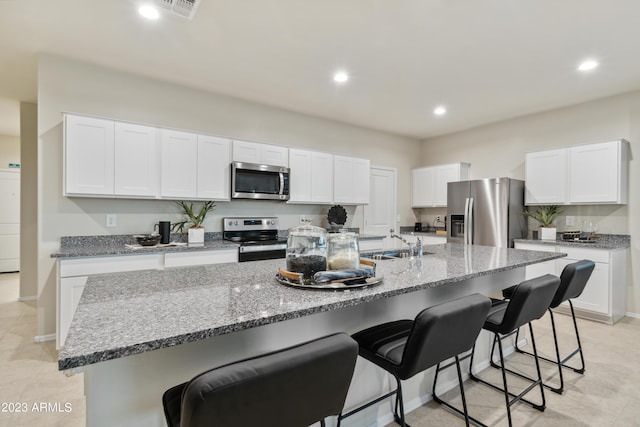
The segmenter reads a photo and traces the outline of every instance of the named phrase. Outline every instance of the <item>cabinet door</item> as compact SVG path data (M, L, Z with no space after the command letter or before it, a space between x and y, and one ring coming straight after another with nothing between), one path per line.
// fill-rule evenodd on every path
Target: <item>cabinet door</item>
M260 144L260 150L261 154L259 163L267 165L287 167L289 166L289 158L288 154L289 149L286 147L264 144Z
M231 141L227 139L212 136L202 135L198 135L197 140L197 197L209 200L229 200L230 196L230 177Z
M452 182L461 181L461 164L452 164L448 165L439 166L435 168L434 187L434 195L433 200L435 206L447 207L447 183Z
M317 152L311 152L311 201L315 203L324 203L331 204L333 201L334 177L333 169L334 165L334 159L332 154Z
M157 195L157 151L156 128L142 125L115 122L114 161L115 166L114 187L114 195L152 197Z
M570 193L569 202L574 203L619 203L619 172L620 168L619 153L619 141L585 145L569 148L570 174Z
M567 200L567 186L566 182L567 170L567 149L558 149L539 152L527 153L525 159L525 205L564 204Z
M65 195L81 194L86 195L112 195L114 191L114 122L110 120L70 115L65 115L65 136L64 140L65 154L64 174L65 178Z
M290 185L290 198L289 202L310 202L312 199L312 152L307 150L289 149Z
M59 286L59 302L58 319L57 342L57 347L60 348L64 345L72 320L78 305L87 281L87 275L81 277L61 278Z
M170 130L161 130L161 196L169 198L195 198L197 195L197 157L198 153L197 138L196 134L185 132Z
M334 202L348 204L365 204L369 203L370 171L370 164L369 160L337 155L334 158Z
M607 315L611 315L610 303L609 268L608 264L596 262L594 270L583 292L579 297L572 299L572 302L575 308L584 309ZM556 262L556 274L560 275L564 267L569 264L578 261L574 259L558 259Z
M261 163L261 148L259 143L251 142L247 141L233 140L233 161L240 162L257 163Z
M431 167L426 168L421 168L412 170L412 207L429 207L434 205L435 201L434 189L435 181L435 170Z
M556 260L551 260L540 263L532 264L525 267L525 278L528 280L547 274L556 274ZM555 245L542 245L527 243L522 243L516 242L514 245L515 249L546 252L556 252L556 248Z

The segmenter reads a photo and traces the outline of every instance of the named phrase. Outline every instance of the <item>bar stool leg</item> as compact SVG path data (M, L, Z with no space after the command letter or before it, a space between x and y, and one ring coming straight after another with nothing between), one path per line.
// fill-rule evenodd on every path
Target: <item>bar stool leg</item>
M396 380L397 384L396 400L394 414L395 421L403 427L410 427L405 421L405 415L403 401L403 396L401 384L401 380L397 377L393 376ZM398 409L400 409L400 415L398 415Z
M512 425L512 421L510 408L511 404L508 390L506 374L504 367L505 366L504 361L502 344L500 339L497 339L499 349L500 361L502 369L501 370L503 382L503 388L504 394L507 413L509 427L513 426ZM492 356L493 354L493 347L495 346L495 342L498 334L494 334L494 344L492 347Z

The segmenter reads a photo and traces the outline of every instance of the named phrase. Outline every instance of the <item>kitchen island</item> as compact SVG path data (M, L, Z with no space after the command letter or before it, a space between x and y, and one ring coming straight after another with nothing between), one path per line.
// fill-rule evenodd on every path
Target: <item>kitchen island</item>
M385 277L381 284L367 288L344 291L303 290L282 285L275 281L276 270L285 265L284 260L275 260L139 271L90 276L59 357L59 369L65 370L84 366L87 403L87 425L164 425L160 396L168 388L215 366L288 346L337 331L353 332L380 322L401 318L412 318L423 308L475 292L489 295L524 279L525 266L562 257L561 253L527 251L478 246L447 245L425 246L426 255L420 258L378 261L376 275ZM354 406L388 386L386 376L359 360L346 406ZM418 376L406 383L408 410L428 400L428 385ZM383 422L390 416L384 404L377 415L373 409L345 421L344 425L368 425L379 419ZM488 341L481 336L479 351L488 350Z

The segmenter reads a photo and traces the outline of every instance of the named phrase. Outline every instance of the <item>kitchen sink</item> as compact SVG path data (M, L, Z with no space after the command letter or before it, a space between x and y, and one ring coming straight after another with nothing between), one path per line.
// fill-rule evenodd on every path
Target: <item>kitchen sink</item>
M409 249L399 249L397 250L385 250L370 252L361 253L361 257L376 260L389 260L403 258L409 258L410 256ZM428 255L432 253L427 252L423 252L423 255Z

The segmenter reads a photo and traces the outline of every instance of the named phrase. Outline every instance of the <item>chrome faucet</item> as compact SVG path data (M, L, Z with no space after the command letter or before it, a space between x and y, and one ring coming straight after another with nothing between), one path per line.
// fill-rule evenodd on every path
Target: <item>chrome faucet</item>
M408 241L402 237L398 235L392 233L389 237L399 239L407 245L409 249L409 256L413 258L416 254L417 256L422 257L423 253L422 241L418 236L416 243L413 243Z

